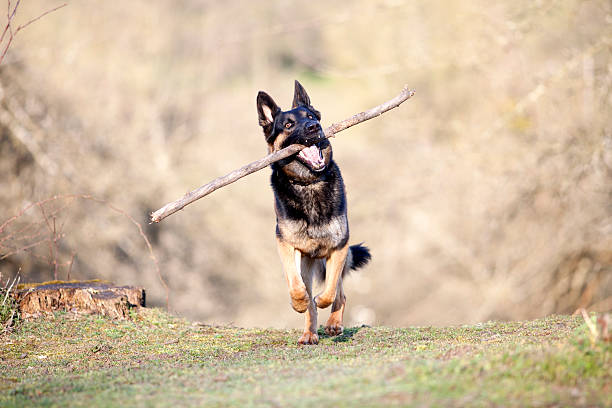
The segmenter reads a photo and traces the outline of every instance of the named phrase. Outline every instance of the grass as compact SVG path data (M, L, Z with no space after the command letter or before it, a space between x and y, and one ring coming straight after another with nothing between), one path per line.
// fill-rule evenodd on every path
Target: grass
M124 406L251 406L308 407L320 405L353 406L553 406L582 405L612 406L612 344L592 340L582 318L558 316L533 321L504 323L492 322L468 326L441 328L424 327L406 328L362 327L348 328L341 337L329 338L322 333L319 346L297 346L299 334L296 330L250 329L201 325L177 318L155 309L146 309L126 321L116 321L95 316L80 317L58 312L53 319L22 321L13 332L0 337L0 407L43 406L105 407Z
M2 274L0 271L0 334L10 329L10 328L19 318L19 312L17 304L13 297L11 292L15 286L15 284L19 282L19 276L16 276L12 281L9 279L2 285Z

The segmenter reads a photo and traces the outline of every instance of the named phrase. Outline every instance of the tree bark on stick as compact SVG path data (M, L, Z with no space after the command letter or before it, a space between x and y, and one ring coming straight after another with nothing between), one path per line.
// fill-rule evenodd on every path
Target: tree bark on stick
M283 159L297 153L306 147L302 145L294 144L283 149L272 153L261 159L248 164L226 175L219 177L208 183L188 193L181 198L165 205L151 214L151 221L157 223L188 205L220 188L232 183L245 176L260 170L275 162ZM341 131L360 123L376 117L392 109L397 107L415 94L415 89L410 89L406 86L396 97L384 103L366 111L356 114L349 118L337 123L333 124L324 130L325 137L329 138Z

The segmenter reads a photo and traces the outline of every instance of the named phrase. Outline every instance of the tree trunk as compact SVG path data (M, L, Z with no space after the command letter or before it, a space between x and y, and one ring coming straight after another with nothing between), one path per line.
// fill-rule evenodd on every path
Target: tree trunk
M129 318L129 309L145 306L145 291L143 287L121 286L114 286L111 282L89 281L73 281L69 282L52 282L30 285L20 285L15 294L15 298L19 306L19 310L22 318L32 318L58 311L68 311L83 314L98 314L119 319Z

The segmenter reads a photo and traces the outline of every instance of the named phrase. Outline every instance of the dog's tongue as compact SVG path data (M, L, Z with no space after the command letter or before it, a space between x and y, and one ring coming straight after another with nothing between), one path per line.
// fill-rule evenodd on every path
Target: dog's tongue
M320 150L316 145L313 145L300 151L299 156L306 161L315 169L319 169L324 167L325 163Z

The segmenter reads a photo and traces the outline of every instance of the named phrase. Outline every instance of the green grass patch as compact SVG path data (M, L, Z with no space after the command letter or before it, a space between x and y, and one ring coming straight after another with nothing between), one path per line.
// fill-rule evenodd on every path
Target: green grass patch
M249 329L197 325L157 310L144 310L126 322L95 317L78 317L59 312L53 320L22 321L13 331L0 337L0 407L42 406L104 407L125 406L159 406L312 407L320 404L342 406L521 406L612 405L611 343L591 342L582 318L561 316L525 322L490 323L450 328L417 327L411 328L361 327L349 328L339 338L322 335L319 346L297 346L297 330Z

